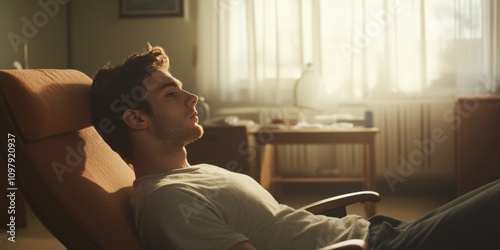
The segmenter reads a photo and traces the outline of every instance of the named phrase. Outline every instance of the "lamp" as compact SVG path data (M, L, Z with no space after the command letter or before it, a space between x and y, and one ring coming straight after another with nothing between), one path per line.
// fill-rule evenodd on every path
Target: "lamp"
M319 112L321 108L320 105L322 104L323 90L322 80L320 76L316 70L313 66L312 63L308 63L301 76L295 83L294 90L294 106L300 109L307 109Z

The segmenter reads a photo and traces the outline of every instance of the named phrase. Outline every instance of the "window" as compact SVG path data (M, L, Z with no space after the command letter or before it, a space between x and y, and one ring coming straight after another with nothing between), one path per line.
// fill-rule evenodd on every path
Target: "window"
M198 92L223 105L228 104L291 105L293 101L293 91L295 83L310 62L322 80L317 88L322 88L322 100L349 101L361 101L369 99L433 96L452 96L459 93L491 92L495 77L494 58L497 23L497 3L492 0L368 0L212 0L199 2L199 29Z

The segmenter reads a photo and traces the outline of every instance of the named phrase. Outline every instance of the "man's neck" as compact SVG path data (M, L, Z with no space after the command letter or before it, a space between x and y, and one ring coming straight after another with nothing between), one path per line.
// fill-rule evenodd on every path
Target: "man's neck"
M147 152L137 152L133 160L134 171L136 176L136 179L145 176L150 175L154 175L164 173L175 169L179 169L183 168L190 167L186 157L187 156L186 151L184 147L183 147L176 150L165 152L164 151L158 152L151 151ZM138 154L141 157L137 157Z

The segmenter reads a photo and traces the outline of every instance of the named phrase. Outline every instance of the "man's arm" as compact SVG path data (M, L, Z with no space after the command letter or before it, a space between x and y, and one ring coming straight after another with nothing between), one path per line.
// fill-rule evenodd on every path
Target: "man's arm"
M235 245L228 250L256 250L256 248L252 246L249 242L245 241L241 242Z

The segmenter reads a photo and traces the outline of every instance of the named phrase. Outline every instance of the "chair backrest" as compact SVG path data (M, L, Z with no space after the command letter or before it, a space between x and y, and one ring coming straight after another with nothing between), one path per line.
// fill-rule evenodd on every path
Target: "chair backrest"
M69 249L142 249L135 229L133 215L129 202L134 174L130 167L105 143L91 123L91 115L88 97L91 81L89 77L77 70L0 70L0 130L2 137L12 133L15 138L16 181L28 203L41 222ZM1 154L7 153L6 143L2 143ZM1 158L5 163L7 156L3 154Z

